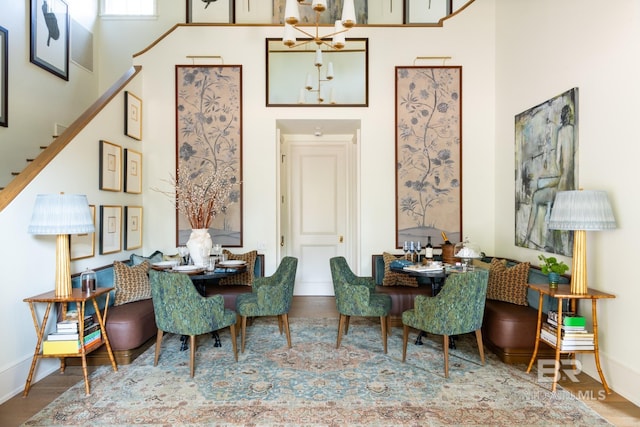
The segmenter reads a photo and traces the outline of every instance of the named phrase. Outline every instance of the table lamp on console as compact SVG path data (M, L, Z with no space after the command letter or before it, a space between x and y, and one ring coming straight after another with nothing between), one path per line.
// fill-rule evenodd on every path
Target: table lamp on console
M548 229L557 230L574 231L573 254L570 291L574 294L584 294L588 293L587 278L586 253L586 231L596 231L616 228L616 222L606 192L602 191L590 191L578 190L576 191L561 191L556 194L548 225Z
M70 267L70 255L69 234L75 234L90 233L95 231L93 220L86 195L62 194L44 194L37 195L28 232L37 235L57 235L56 247L55 297L69 297L72 291Z

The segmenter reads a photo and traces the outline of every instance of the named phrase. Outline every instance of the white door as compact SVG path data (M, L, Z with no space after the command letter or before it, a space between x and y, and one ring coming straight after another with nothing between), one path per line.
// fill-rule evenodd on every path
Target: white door
M345 256L349 261L355 238L350 219L354 217L354 188L352 179L353 147L353 135L348 135L316 137L312 136L285 137L282 177L287 182L282 187L283 194L282 227L283 234L282 239L284 253L298 258L298 271L294 294L299 295L334 295L329 265L329 258L337 256Z

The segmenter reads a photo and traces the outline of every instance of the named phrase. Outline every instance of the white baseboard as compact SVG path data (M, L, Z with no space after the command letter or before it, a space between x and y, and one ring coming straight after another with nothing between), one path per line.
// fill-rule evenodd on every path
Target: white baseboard
M28 375L32 360L31 355L16 364L5 369L0 372L0 405L18 394L22 394ZM59 359L52 359L39 359L32 382L34 384L54 372L60 368Z
M614 359L600 352L600 359L601 367L609 388L634 404L640 407L640 388L636 385L640 383L640 372L632 368L623 365ZM589 354L584 354L579 357L582 364L582 368L583 372L600 382L600 377L597 371L593 355Z

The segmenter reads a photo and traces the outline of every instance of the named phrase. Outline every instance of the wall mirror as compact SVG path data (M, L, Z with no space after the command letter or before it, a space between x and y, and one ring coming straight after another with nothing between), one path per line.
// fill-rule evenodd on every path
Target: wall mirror
M364 38L346 39L345 48L338 50L333 50L323 45L318 59L317 46L313 41L294 48L289 48L283 45L282 39L266 39L266 106L332 107L347 106L368 106L368 39ZM322 66L315 66L320 61Z

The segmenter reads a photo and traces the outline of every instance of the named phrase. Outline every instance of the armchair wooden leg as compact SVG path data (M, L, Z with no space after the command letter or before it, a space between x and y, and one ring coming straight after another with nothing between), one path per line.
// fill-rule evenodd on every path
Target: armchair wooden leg
M343 330L345 326L346 319L346 315L340 314L337 339L336 348L340 348Z
M289 314L285 313L279 316L278 316L281 321L283 324L287 340L288 348L292 347L291 343L290 328L289 329L288 315Z
M161 350L161 346L163 335L164 332L158 328L157 332L156 343L155 351L154 366L157 366L158 363Z
M387 354L387 322L386 317L388 316L380 316L381 329L381 333L383 342L383 349L385 354Z
M485 363L484 353L482 335L481 329L479 329L475 331L476 337L477 342L482 365L486 364Z
M196 340L196 336L194 335L190 335L190 375L192 378L194 377L195 365Z
M349 327L350 321L350 317L349 315L345 315L344 333L345 336L346 334L347 336Z
M443 349L444 353L444 362L445 378L448 378L448 368L449 370L448 361L449 340L449 335L444 335Z
M230 325L230 330L232 345L234 356L236 362L238 361L237 342L236 326L237 325L234 324Z
M245 316L241 316L241 352L244 353L245 349L245 341L246 329L247 317Z
M282 315L278 315L277 317L278 321L278 325L280 334L281 336L283 332L283 322Z
M387 328L387 332L388 336L390 336L392 335L391 320L390 315L388 315L386 316Z
M406 358L406 354L408 339L409 332L409 328L407 325L403 325L403 345L402 358L402 362L405 362Z

